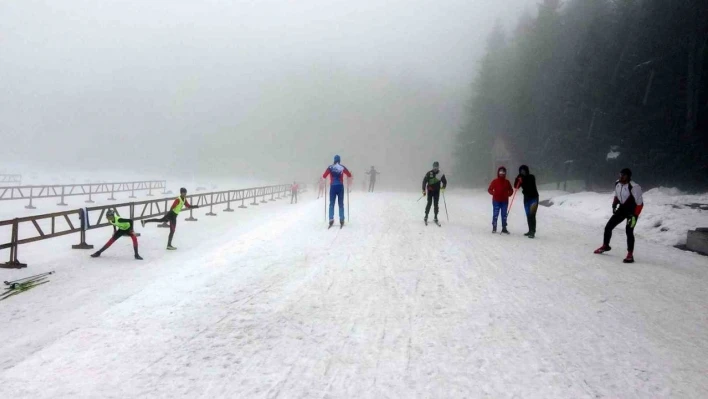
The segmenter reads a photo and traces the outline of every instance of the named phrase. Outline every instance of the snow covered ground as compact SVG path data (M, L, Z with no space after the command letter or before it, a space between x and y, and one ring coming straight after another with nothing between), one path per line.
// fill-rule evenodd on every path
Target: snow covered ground
M613 242L615 250L605 255L591 254L601 241L603 221L610 214L610 200L604 195L598 217L584 217L590 210L567 203L540 208L537 240L524 239L525 219L519 203L512 212L509 237L490 234L491 201L485 192L448 190L447 201L451 222L447 223L441 203L442 228L422 225L423 201L416 203L417 193L352 193L351 201L352 222L343 229L325 230L323 203L311 191L296 205L280 201L210 218L198 210L199 223L180 220L174 242L179 251L165 252L166 231L152 226L139 230L143 262L133 261L129 240L120 240L99 259L88 258L89 252L69 250L75 238L60 238L20 247L20 256L30 266L23 270L0 270L2 281L55 269L51 282L0 303L0 397L27 398L189 398L290 397L337 398L494 397L585 398L708 397L708 258L643 239L644 225L639 225L635 265L622 264L624 233L618 228ZM98 246L108 238L109 231L89 231L88 242Z

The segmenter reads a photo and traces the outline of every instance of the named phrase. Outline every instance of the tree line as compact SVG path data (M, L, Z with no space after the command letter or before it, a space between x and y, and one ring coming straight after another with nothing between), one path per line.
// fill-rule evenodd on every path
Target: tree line
M572 165L569 178L584 180L589 190L609 188L621 167L630 167L639 181L647 187L661 185L696 190L708 188L708 84L706 50L708 35L708 0L567 0L543 0L535 16L523 15L513 32L508 32L498 23L487 39L487 51L474 80L472 97L468 105L465 122L457 137L456 166L468 185L478 185L487 181L493 172L494 161L491 150L497 140L504 140L514 162L529 164L543 182L564 180L567 166Z

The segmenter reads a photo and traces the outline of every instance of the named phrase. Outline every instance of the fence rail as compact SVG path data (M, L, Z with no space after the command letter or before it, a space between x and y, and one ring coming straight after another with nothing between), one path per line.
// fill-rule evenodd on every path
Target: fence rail
M149 200L111 205L88 207L74 210L12 219L0 221L0 228L9 226L11 231L9 242L0 243L0 250L10 249L10 260L6 263L0 264L0 268L22 268L27 266L18 260L18 246L20 245L66 235L78 233L80 241L78 245L73 245L72 249L90 249L94 247L86 242L86 231L111 226L105 218L106 211L110 209L122 216L137 220L145 219L163 215L168 209L174 198L160 198L162 199ZM195 194L187 196L189 203L209 210L206 216L217 216L214 212L214 206L226 204L225 212L234 212L230 205L240 203L239 208L247 208L246 200L252 201L248 205L256 206L288 196L290 192L290 185L284 184L271 186ZM193 210L189 208L189 216L185 221L197 221L193 214ZM25 236L20 233L21 228L23 233L28 232Z
M171 192L166 191L166 181L162 180L154 180L152 181L142 181L107 183L79 184L63 185L43 185L0 187L0 201L7 200L29 200L29 204L24 208L31 209L36 209L33 204L33 199L56 198L61 198L59 206L68 206L64 201L65 197L78 196L89 196L85 203L94 203L93 196L103 194L110 194L109 200L116 200L113 194L123 192L131 192L130 198L136 198L135 191L148 191L147 196L153 196L153 190L162 190L161 194L168 194Z
M0 174L0 184L9 184L20 185L22 180L22 176L18 174Z

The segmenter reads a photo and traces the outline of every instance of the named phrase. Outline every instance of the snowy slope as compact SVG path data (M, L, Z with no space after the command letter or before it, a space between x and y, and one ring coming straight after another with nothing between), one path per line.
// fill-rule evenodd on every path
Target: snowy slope
M491 201L485 192L448 192L447 203L452 222L447 224L441 203L443 227L422 225L422 202L415 193L352 194L352 222L342 230L325 230L322 202L303 195L298 206L279 201L211 218L199 214L200 222L179 221L174 252L164 252L166 230L154 228L141 229L142 263L132 260L129 239L119 242L99 259L88 258L88 253L68 250L71 240L57 239L20 248L30 268L20 271L0 270L2 280L57 269L51 282L0 304L0 315L6 322L0 330L0 396L18 398L117 398L158 397L182 398L291 397L336 398L495 397L591 398L708 397L708 271L706 258L639 239L636 265L621 264L623 233L615 235L617 251L601 256L591 254L601 238L601 226L542 207L539 211L539 236L535 241L520 237L525 228L520 205L512 211L509 237L490 234ZM107 231L90 231L89 242L98 245L108 238Z

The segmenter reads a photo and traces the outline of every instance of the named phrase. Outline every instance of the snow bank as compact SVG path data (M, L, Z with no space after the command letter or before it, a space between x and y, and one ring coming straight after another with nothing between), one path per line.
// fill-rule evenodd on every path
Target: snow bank
M686 244L687 231L700 227L708 227L708 193L699 195L688 195L675 188L658 187L647 191L644 195L645 206L638 223L635 233L638 238L670 246ZM576 222L601 227L611 216L612 193L601 193L585 192L564 195L542 192L542 200L550 197L551 209L555 209L560 214Z

